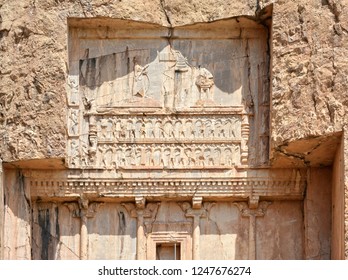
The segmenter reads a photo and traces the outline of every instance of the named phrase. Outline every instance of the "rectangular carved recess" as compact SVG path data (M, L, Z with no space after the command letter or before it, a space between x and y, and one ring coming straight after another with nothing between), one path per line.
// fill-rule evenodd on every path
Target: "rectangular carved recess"
M143 23L121 20L69 19L69 71L67 93L68 108L67 119L68 126L67 165L70 171L69 179L81 181L108 180L112 184L127 180L142 185L147 184L148 180L180 182L187 179L195 185L205 179L230 181L232 189L234 179L245 179L250 168L266 166L268 162L269 116L269 73L268 30L254 21L241 18L174 28L169 28Z

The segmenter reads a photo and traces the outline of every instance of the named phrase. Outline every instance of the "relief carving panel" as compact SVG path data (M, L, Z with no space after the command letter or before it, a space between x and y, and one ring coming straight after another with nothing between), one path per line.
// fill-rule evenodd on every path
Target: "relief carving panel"
M108 40L99 37L98 33L91 29L76 27L73 33L80 49L73 50L72 69L68 81L68 168L113 170L121 173L125 170L166 169L179 170L208 169L224 170L242 168L267 162L268 154L268 101L267 92L261 92L266 88L268 57L261 48L254 53L252 49L265 43L262 35L254 34L250 37L232 39L222 32L219 38L201 39L179 36L167 39L160 35L162 31L158 29L158 37L153 29L150 38L143 39L139 34L120 37L117 32L112 31ZM254 78L249 73L258 73Z

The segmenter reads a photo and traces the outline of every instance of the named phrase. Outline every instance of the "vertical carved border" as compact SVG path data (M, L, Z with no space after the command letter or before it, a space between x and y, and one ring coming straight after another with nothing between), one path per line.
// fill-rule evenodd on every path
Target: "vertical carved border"
M79 76L77 75L68 75L67 80L67 102L68 106L73 107L78 107L79 105Z

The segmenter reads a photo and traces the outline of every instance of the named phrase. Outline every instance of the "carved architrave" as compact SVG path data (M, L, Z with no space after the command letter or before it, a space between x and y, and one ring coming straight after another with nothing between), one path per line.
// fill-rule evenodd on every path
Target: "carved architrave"
M288 180L250 179L209 179L197 181L198 180L93 180L81 180L54 179L50 180L46 179L32 178L29 182L31 196L34 198L38 197L57 198L79 197L86 194L93 197L118 198L130 198L151 196L152 197L163 197L169 194L186 197L206 197L204 196L212 197L237 198L246 199L251 198L251 205L254 203L254 199L263 196L275 198L282 198L303 199L305 188L305 178L295 178L292 180ZM257 205L257 199L254 204Z

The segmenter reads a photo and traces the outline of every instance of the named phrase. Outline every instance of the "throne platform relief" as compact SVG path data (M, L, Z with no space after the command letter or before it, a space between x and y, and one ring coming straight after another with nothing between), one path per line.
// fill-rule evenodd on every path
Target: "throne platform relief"
M79 59L79 94L81 106L77 109L72 108L69 116L70 126L70 149L68 164L70 168L105 169L119 174L128 170L197 170L202 169L227 170L245 166L248 160L249 120L253 115L253 104L244 104L240 87L233 91L230 83L232 72L231 65L210 59L205 63L202 57L202 63L193 57L189 58L180 51L168 45L161 50L138 49L132 50L126 46L124 51L91 58ZM78 129L77 115L79 110L83 114L79 115L83 123Z
M215 27L199 26L177 28L173 30L163 27L134 23L138 28L121 24L113 27L88 28L77 20L71 29L70 62L71 67L68 79L68 139L66 163L70 171L69 178L78 180L86 178L107 180L118 183L127 181L141 185L149 183L163 182L178 183L186 181L198 186L204 179L212 182L245 180L252 169L268 166L269 114L269 57L267 51L266 31L254 23L241 34L233 20L214 23Z

